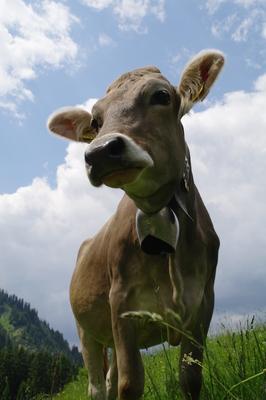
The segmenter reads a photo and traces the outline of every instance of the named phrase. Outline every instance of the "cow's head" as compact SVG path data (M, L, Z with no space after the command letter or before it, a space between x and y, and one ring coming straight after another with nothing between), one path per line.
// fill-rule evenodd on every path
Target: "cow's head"
M125 74L112 83L105 96L94 105L91 113L79 108L70 108L57 111L49 119L48 126L51 131L72 140L91 143L85 153L85 161L89 179L94 186L104 185L122 188L135 202L137 206L145 212L151 213L159 210L168 203L172 196L177 183L181 181L185 162L185 142L181 118L192 108L195 103L204 99L219 73L224 63L224 56L218 51L207 51L199 54L188 64L183 73L178 87L172 86L167 79L163 77L158 69L154 67L141 68Z

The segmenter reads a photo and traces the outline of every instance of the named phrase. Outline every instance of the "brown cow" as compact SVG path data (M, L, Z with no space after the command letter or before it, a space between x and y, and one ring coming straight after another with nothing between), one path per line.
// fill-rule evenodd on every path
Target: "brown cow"
M52 132L76 141L92 142L85 153L86 166L89 179L94 186L105 185L124 189L125 193L114 215L93 238L84 242L80 249L70 288L71 303L76 320L85 364L89 375L89 393L94 400L114 399L137 400L142 396L144 387L144 373L140 350L166 341L173 345L181 344L180 373L179 379L186 399L199 400L203 372L198 364L185 362L184 355L189 354L195 359L202 361L204 340L207 334L213 311L214 299L214 284L219 242L210 218L193 180L188 148L185 141L181 119L195 103L204 99L224 64L224 57L220 52L211 50L198 54L185 69L177 89L154 67L146 67L124 74L109 87L106 95L95 104L91 113L75 108L59 110L49 118L48 125ZM113 349L111 365L105 382L103 370L103 349L107 347ZM135 311L143 311L143 315L150 318L133 318Z

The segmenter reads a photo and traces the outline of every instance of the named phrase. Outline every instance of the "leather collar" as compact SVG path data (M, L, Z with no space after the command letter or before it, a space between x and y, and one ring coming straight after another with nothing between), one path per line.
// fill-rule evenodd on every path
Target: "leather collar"
M190 190L191 180L192 182L191 169L190 155L189 150L187 144L185 144L186 148L185 160L184 164L184 168L182 176L182 179L179 185L177 186L172 198L169 203L168 205L172 210L173 212L174 205L176 205L189 217L192 222L194 220L193 219L188 210L187 203L187 197Z

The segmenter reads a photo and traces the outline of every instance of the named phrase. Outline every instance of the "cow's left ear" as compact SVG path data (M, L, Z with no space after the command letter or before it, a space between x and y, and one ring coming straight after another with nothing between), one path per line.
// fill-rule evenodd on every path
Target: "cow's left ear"
M91 125L91 114L87 111L81 108L75 107L69 107L60 109L53 113L48 119L47 126L50 131L58 135L71 140L85 142L89 143L95 138L96 134L95 129Z
M178 89L181 99L180 117L187 113L193 106L196 102L203 101L208 94L211 87L217 78L224 64L225 59L223 54L216 50L208 50L199 53L188 63L182 75Z

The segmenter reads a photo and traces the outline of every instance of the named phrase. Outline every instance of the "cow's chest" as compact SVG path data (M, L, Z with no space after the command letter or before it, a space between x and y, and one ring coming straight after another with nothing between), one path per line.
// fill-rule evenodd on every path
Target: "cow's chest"
M137 332L141 348L162 342L162 338L169 341L172 344L178 344L180 340L180 332L185 330L188 321L198 308L201 300L202 289L199 284L197 287L197 296L194 295L195 289L186 280L186 276L182 276L181 271L177 271L174 283L171 278L169 270L169 256L151 256L147 257L132 257L131 261L126 267L127 271L126 278L123 285L124 297L126 300L125 310L129 316L132 312L132 317L136 319ZM190 296L188 296L183 291L190 291ZM186 303L186 297L189 297L191 301ZM176 296L173 295L176 290Z
M206 255L201 241L183 222L175 255L170 257L173 261L171 270L168 255L147 255L140 248L135 229L135 211L134 218L130 220L122 214L121 219L126 223L112 233L108 248L108 265L110 280L111 297L115 305L111 309L115 308L118 312L115 318L120 318L121 313L135 313L138 339L141 347L149 346L167 340L168 333L166 327L172 326L170 342L174 344L180 340L180 331L190 330L195 322L202 300L206 283L207 271ZM157 316L161 321L149 321L149 314L151 314L151 319ZM162 336L162 326L165 328Z

